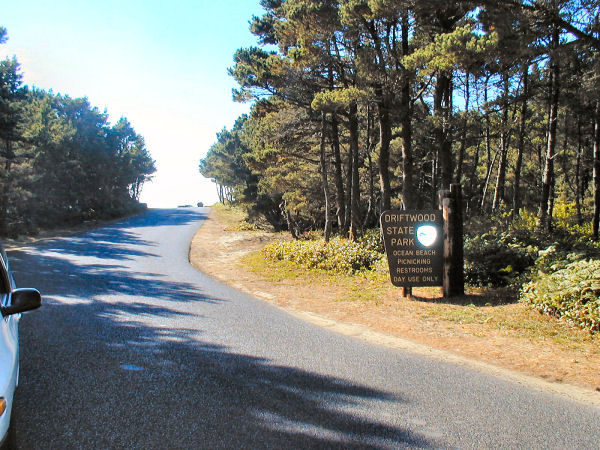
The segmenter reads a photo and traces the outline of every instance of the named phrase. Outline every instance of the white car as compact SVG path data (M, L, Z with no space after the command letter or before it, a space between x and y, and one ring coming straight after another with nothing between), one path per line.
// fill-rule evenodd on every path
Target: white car
M0 293L1 299L0 310L1 314L0 323L0 449L7 449L14 448L16 444L15 427L14 420L11 421L11 415L15 390L18 384L19 374L19 350L18 327L22 312L38 308L41 304L41 295L37 290L29 288L17 289L10 271L5 251L0 248Z

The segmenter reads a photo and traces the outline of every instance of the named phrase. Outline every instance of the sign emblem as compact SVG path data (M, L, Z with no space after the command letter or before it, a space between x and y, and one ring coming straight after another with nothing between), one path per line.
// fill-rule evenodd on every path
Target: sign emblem
M430 247L435 244L438 237L438 231L436 227L432 225L422 225L417 227L416 234L417 239L420 244L426 247Z

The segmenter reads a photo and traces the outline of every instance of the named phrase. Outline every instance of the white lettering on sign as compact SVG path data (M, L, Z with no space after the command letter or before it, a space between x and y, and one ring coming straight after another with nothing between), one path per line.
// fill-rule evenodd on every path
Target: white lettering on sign
M431 259L427 258L420 258L422 259L415 258L407 259L399 258L397 262L398 265L427 265L431 264Z
M435 214L421 213L408 214L406 213L398 213L394 214L390 213L385 213L384 218L385 222L400 222L404 221L415 222L435 222L436 218Z
M414 246L415 244L415 239L413 238L392 238L391 241L391 245L393 246L397 245L402 246Z
M431 267L399 267L397 268L396 269L396 273L399 274L409 274L422 273L420 274L427 273L433 273L433 268Z
M397 234L401 235L403 234L407 234L411 235L414 234L414 227L410 226L401 227L397 226L388 226L386 229L386 234L390 235L393 234Z
M422 279L423 282L432 282L430 283L438 282L439 280L437 276L423 276Z

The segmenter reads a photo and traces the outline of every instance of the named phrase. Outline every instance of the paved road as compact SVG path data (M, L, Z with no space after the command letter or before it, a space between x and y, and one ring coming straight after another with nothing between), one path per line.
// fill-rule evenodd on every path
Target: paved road
M597 448L600 441L600 409L571 402L472 370L433 359L375 346L307 324L261 301L238 292L194 270L187 262L188 244L207 213L206 209L151 210L147 215L85 234L45 241L10 253L19 286L36 286L44 293L44 307L23 317L21 382L17 410L20 443L25 449L112 448L500 448Z

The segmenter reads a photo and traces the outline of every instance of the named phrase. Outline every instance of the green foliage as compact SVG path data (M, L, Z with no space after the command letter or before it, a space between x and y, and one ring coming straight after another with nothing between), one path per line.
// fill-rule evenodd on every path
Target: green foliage
M407 67L414 69L421 67L426 69L421 72L428 75L439 71L450 71L459 65L470 66L470 61L476 59L478 55L487 52L497 44L498 38L497 34L493 32L487 35L474 34L472 24L457 27L452 33L439 34L435 36L433 42L417 50L402 60Z
M565 319L575 325L593 332L600 332L600 260L587 259L569 263L562 268L554 265L554 270L547 273L541 272L530 282L524 285L520 297L521 301L530 305L534 309L546 314Z
M23 206L36 213L27 217L33 227L50 228L62 223L76 223L81 221L116 217L128 213L135 208L142 186L155 170L154 162L145 146L144 138L137 134L127 119L122 118L113 126L108 121L108 115L91 106L87 99L75 99L35 90L28 95L22 127L27 151L31 156L30 162L31 180L27 186L32 198Z
M595 332L600 331L600 250L598 244L589 239L589 224L578 225L575 218L575 211L571 203L558 202L555 207L556 224L553 233L544 233L529 227L528 239L536 238L542 250L539 251L534 265L531 269L530 281L522 286L520 300L540 312L565 319L574 325ZM535 220L523 213L516 227L522 236L526 236L526 226Z
M529 268L534 271L546 271L558 264L564 265L576 255L581 258L595 258L600 256L599 246L589 239L588 225L584 226L576 225L574 206L563 202L556 202L555 209L556 213L554 229L551 233L539 227L537 215L523 208L513 220L510 213L499 213L490 217L483 216L472 218L465 226L465 279L471 284L475 285L479 284L495 286L501 286L523 282Z
M215 181L219 185L228 187L230 191L230 200L237 200L241 202L246 202L254 199L256 192L256 178L251 173L244 158L249 151L248 146L244 144L241 134L244 125L248 118L246 115L242 115L235 123L231 130L224 129L217 134L217 142L212 145L207 154L200 162L199 170L202 175Z
M465 237L464 253L465 257L465 281L472 285L495 286L505 286L512 283L534 263L537 248L530 245L525 245L509 234L510 233L486 233L479 235Z
M39 228L48 228L90 220L118 217L137 211L141 187L156 169L143 140L124 117L112 127L108 121L108 115L91 106L87 99L75 99L23 86L19 65L15 57L0 62L0 174L0 235L16 235L34 232ZM5 30L0 27L0 44L5 36Z
M301 240L285 242L277 242L265 246L261 252L266 259L274 261L290 261L308 269L317 269L349 274L370 270L385 257L373 247L377 247L372 236L363 241L356 242L346 239L336 237L327 242L322 239L314 240Z
M537 223L537 216L524 209L512 222L505 213L492 218L473 219L467 224L468 234L465 240L465 278L471 284L485 284L495 286L522 284L520 300L540 312L565 319L575 325L596 332L600 329L600 255L598 244L589 240L589 230L576 224L574 207L569 203L557 202L555 208L556 214L555 228L551 233L541 230Z
M332 91L323 91L316 94L311 106L315 111L338 111L346 108L353 102L369 100L369 95L366 91L353 87Z
M384 245L380 228L376 228L370 229L364 231L362 235L359 237L358 242L367 250L376 252L380 253L384 253Z

